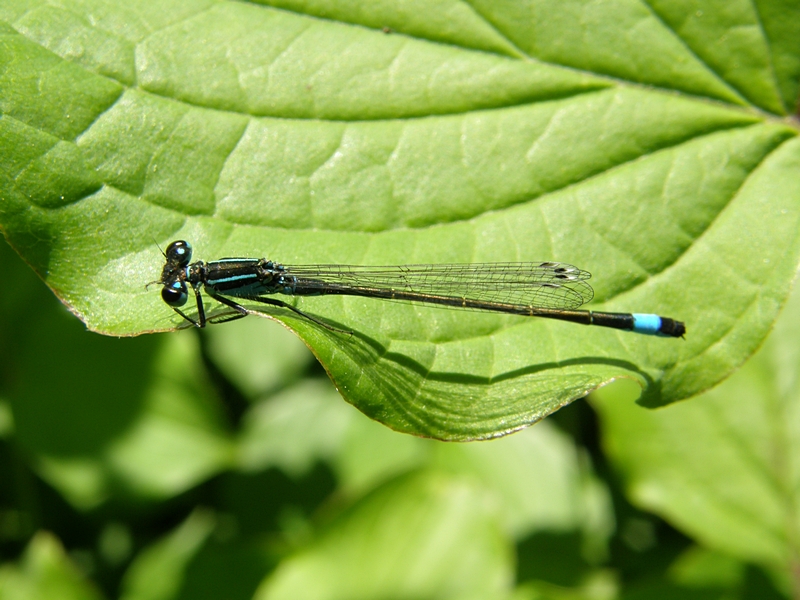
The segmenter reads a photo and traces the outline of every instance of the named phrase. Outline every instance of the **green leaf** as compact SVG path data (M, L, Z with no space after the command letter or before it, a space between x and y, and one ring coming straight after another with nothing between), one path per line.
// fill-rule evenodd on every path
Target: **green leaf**
M59 540L49 533L41 532L35 535L28 545L18 565L6 564L0 567L0 597L18 600L39 600L45 598L57 598L61 600L99 600L103 597L70 560Z
M297 301L301 308L355 334L334 334L282 310L267 311L297 332L319 358L343 396L363 412L399 431L452 440L490 438L522 428L614 378L631 377L645 388L643 403L660 406L702 392L725 378L759 347L785 298L800 255L800 147L794 122L780 120L794 108L800 76L799 8L785 0L692 3L670 2L452 2L447 0L361 3L292 0L263 4L204 0L115 4L89 0L58 7L43 0L15 0L0 6L0 226L11 244L89 329L113 335L134 335L182 324L147 283L158 279L163 259L153 241L190 240L197 259L264 255L284 263L391 264L559 259L594 273L595 309L661 313L687 322L686 342L532 319L442 310L354 298L320 298Z
M306 475L319 460L331 459L338 450L345 432L350 426L354 416L352 409L341 403L334 389L326 382L319 380L307 380L254 406L245 416L238 446L239 465L242 470L253 472L275 466L295 478Z
M314 359L303 343L289 331L266 320L247 319L233 322L224 327L209 327L205 332L205 339L208 356L229 380L233 382L248 399L256 399L287 386L296 381Z
M745 564L729 556L695 546L690 548L680 556L676 562L671 565L670 570L673 579L685 585L700 587L734 588L741 585L744 578Z
M255 597L261 600L285 598L389 598L396 597L433 598L497 598L508 592L513 576L512 555L498 526L488 498L466 482L437 473L415 473L383 486L352 507L332 523L313 544L280 564L272 576L266 580Z
M588 553L603 554L607 540L614 531L613 512L608 491L592 474L587 463L578 453L572 439L547 423L540 423L536 427L502 439L479 444L437 444L432 465L447 472L473 478L481 483L481 487L497 496L497 503L504 528L517 541L537 531L558 532L582 531L588 535Z
M17 437L20 443L36 457L35 463L38 473L81 509L95 506L114 493L156 499L171 497L188 489L231 464L233 454L218 407L209 400L206 389L195 386L202 378L198 370L186 372L186 366L192 362L193 340L188 338L167 340L159 347L143 340L128 340L122 344L96 337L88 337L71 323L65 325L51 319L40 324L57 336L49 338L53 352L69 346L76 355L74 360L54 356L37 343L27 344L19 386L12 398ZM43 360L51 367L48 378L42 378L37 369ZM47 340L46 333L33 331L34 339ZM103 365L107 376L99 376L96 365ZM127 372L138 384L119 376Z
M472 4L524 52L547 62L572 66L581 70L605 74L627 81L647 84L737 104L750 103L770 112L785 114L792 112L798 90L796 81L798 44L791 36L800 32L796 19L800 12L796 3L777 1L753 3L736 0L729 2L715 0L699 3L686 0L652 0L645 2L618 0L600 4L579 0L568 0L557 5L541 1L478 0ZM775 73L772 43L793 55L779 73ZM781 91L789 92L781 99ZM775 75L784 75L778 82Z
M176 596L182 585L183 576L190 562L200 550L213 531L215 524L214 516L206 510L196 510L178 527L167 536L147 548L138 555L126 573L122 583L121 597L125 600L170 600Z
M703 544L740 559L765 565L788 587L793 579L795 588L800 525L797 508L800 504L800 402L800 346L800 293L794 293L763 348L738 372L717 388L691 401L651 413L627 403L624 391L601 390L592 397L601 414L606 447L625 477L632 500L642 507L659 514Z
M200 508L195 510L178 526L139 553L123 576L120 598L124 600L174 600L188 598L195 600L212 600L220 598L235 600L252 598L253 593L273 564L267 545L262 539L244 541L237 536L231 536L232 518L231 514L216 514L207 509Z

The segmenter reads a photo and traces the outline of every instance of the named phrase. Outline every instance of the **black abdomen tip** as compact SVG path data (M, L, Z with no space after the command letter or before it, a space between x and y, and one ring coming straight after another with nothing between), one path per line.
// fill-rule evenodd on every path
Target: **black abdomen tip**
M668 318L662 317L661 320L661 326L659 330L660 334L673 337L684 337L686 330L685 324L683 322Z

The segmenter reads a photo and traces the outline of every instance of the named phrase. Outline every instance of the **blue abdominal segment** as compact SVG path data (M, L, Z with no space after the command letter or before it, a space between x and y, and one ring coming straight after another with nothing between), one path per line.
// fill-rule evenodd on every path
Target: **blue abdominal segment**
M655 314L641 314L633 313L634 324L633 331L644 334L655 335L663 335L661 331L662 323L662 318Z

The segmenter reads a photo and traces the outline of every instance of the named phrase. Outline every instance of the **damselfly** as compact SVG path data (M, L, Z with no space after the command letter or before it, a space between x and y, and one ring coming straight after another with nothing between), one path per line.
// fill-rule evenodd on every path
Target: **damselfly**
M170 243L165 253L166 262L160 279L162 299L189 323L202 329L209 322L223 322L244 317L250 313L240 302L251 301L287 309L333 331L342 331L272 296L277 295L298 296L344 295L431 304L451 308L459 308L556 319L588 325L595 325L659 336L683 337L685 330L684 322L652 314L602 312L577 309L593 298L593 290L587 282L591 274L565 263L550 262L496 263L387 266L311 265L286 266L264 258L225 258L207 263L202 261L191 263L192 249L188 242L180 240ZM201 290L234 312L211 320L206 317ZM181 310L189 298L189 288L194 294L198 317L194 320Z

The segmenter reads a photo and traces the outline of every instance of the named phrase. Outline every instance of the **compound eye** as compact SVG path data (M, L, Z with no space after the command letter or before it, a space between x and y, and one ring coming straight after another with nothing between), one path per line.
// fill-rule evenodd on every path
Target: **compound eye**
M165 285L161 291L161 295L164 302L170 306L175 307L183 306L187 302L188 296L188 292L185 283L178 281L173 282L173 283Z
M182 266L188 265L192 255L192 250L191 246L188 242L181 240L173 242L167 247L166 254L167 260Z

